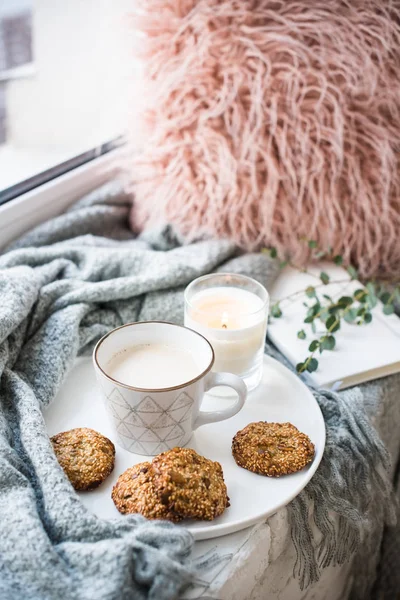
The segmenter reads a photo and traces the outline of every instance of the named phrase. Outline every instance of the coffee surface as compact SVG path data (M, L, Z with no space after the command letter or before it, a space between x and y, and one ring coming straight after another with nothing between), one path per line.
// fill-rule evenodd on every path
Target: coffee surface
M143 344L131 347L119 352L112 357L106 368L106 373L116 381L136 388L157 389L172 387L189 382L202 373L191 352L182 348L171 345L153 343L151 344Z

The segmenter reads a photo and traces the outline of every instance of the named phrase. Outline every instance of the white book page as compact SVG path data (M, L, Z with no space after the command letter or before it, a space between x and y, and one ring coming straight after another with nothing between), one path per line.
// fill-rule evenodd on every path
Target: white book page
M335 333L336 348L332 351L317 352L315 356L319 362L318 370L308 376L317 387L330 387L335 384L340 389L392 373L400 371L400 319L395 315L386 316L382 312L382 303L378 304L372 311L373 321L367 325L359 326L342 321L340 330ZM313 335L310 325L304 323L307 309L303 306L303 302L314 303L303 293L294 298L280 301L283 317L279 319L272 319L268 329L268 335L272 341L293 365L303 361L310 354L308 348L311 341L318 338L318 333L324 331L323 326ZM345 270L329 263L322 263L312 269L315 277L297 271L289 267L283 270L270 293L272 303L298 291L305 290L308 285L318 286L321 282L318 276L322 269L330 276L331 282L327 285L319 288L318 292L330 295L335 300L344 295L350 295L362 286L358 281L352 281ZM297 331L302 329L306 332L307 337L304 341L297 338Z

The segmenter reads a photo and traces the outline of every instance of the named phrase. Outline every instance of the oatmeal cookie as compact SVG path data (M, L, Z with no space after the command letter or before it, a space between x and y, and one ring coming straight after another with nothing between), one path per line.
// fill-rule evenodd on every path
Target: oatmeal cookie
M198 454L193 449L176 447L155 457L152 462L152 466L154 473L154 484L161 502L169 509L177 513L183 517L204 520L212 520L223 513L229 505L229 500L221 466L218 462L214 462Z
M152 465L148 462L143 462L127 469L118 479L116 484L113 489L111 495L117 509L124 514L140 513L145 517L149 519L164 519L176 522L180 521L182 517L170 510L159 500L154 487Z
M299 471L313 460L315 449L308 436L301 432L291 423L275 423L260 421L248 425L234 436L232 444L232 453L235 460L238 465L250 471L272 477L277 477Z
M115 454L115 448L113 443L106 437L90 428L76 428L63 432L59 433L52 437L51 440L57 459L73 486L77 490L90 490L95 488L101 484L110 474L114 468Z

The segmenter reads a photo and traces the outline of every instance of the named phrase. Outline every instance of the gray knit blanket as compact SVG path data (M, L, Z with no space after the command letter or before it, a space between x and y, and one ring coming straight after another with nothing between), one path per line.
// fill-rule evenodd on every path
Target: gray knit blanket
M240 255L233 245L224 241L205 241L182 246L169 227L134 238L127 225L129 203L116 185L110 183L81 200L66 213L42 225L21 238L0 257L0 600L57 600L61 598L81 600L176 599L200 568L207 568L206 561L194 565L190 557L193 539L185 529L165 522L152 522L135 515L102 521L85 509L56 461L47 433L42 413L55 396L77 355L89 352L97 340L110 329L130 321L156 319L183 321L183 288L201 274L219 270L245 273L270 286L276 275L275 264L262 254ZM313 480L291 505L292 535L299 559L294 567L302 588L318 579L319 573L326 565L345 562L362 544L367 553L381 539L384 525L393 519L392 487L387 472L390 459L366 415L362 389L354 389L342 394L314 392L327 424L327 444L324 457ZM365 573L356 596L363 599L372 581L368 559L361 560ZM316 542L309 524L313 520L323 537ZM271 346L266 349L283 361ZM309 513L312 503L314 507L312 520Z

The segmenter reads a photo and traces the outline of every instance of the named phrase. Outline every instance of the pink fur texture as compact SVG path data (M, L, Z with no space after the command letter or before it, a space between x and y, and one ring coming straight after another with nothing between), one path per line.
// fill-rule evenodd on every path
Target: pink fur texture
M130 153L129 172L135 196L131 223L135 230L162 218L174 223L189 241L206 236L230 238L247 250L272 245L301 264L308 257L304 238L318 240L320 246L355 262L363 276L400 275L400 0L140 0L134 27L142 33L139 48L143 64L143 87L138 93L143 105L134 114L131 141L137 153Z

